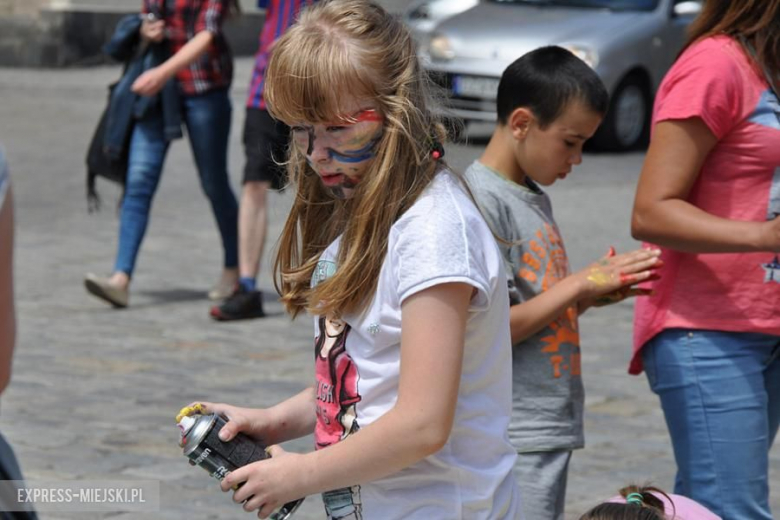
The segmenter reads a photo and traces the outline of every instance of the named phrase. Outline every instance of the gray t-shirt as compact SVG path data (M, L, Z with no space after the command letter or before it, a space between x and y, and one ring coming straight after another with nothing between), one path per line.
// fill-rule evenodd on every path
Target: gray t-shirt
M584 444L583 421L584 392L581 376L579 337L576 306L572 306L552 323L531 337L513 346L513 407L509 435L518 452L545 451L582 448ZM511 305L529 300L569 275L569 265L561 236L553 218L550 198L531 180L526 187L510 181L476 160L466 171L466 179L486 220L495 234L510 244L499 243L507 272Z

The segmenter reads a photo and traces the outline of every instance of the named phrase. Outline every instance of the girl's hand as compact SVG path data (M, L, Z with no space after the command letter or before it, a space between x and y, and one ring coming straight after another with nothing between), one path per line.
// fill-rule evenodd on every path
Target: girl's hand
M165 37L164 29L166 23L162 20L151 20L147 18L144 18L140 30L140 34L143 40L154 43L160 43Z
M152 96L158 93L169 79L168 75L159 67L154 67L141 74L134 82L131 89L136 94L144 96Z
M263 428L262 421L258 421L259 417L256 417L264 411L255 409L237 407L221 403L218 404L206 402L195 402L190 404L181 411L179 415L191 415L197 413L204 415L215 413L222 416L228 420L220 431L219 436L221 440L226 442L233 439L240 431L251 437L257 439L261 439L263 435Z
M285 452L280 446L276 445L270 447L266 450L272 458L247 465L229 473L222 481L221 488L223 492L234 490L233 500L238 503L243 503L243 509L248 512L258 510L258 518L267 518L272 512L288 502L304 497L307 493L304 489L306 472L302 463L303 455Z
M613 247L605 257L574 275L579 282L581 299L592 305L604 305L617 302L628 297L646 293L641 290L630 287L636 284L657 278L656 270L664 264L659 258L661 252L657 249L640 249L627 253L616 255Z

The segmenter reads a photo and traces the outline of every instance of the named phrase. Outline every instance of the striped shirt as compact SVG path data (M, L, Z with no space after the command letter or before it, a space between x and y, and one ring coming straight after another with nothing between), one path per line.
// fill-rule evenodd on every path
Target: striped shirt
M195 95L230 86L233 74L233 57L229 46L222 32L222 25L228 10L228 0L143 0L143 14L151 12L165 19L165 33L170 45L170 50L173 55L197 34L203 31L209 31L214 36L208 48L188 66L178 71L176 75L180 91L185 95Z
M249 88L246 106L250 108L256 108L265 109L266 107L263 95L265 70L268 63L269 53L274 42L296 21L298 13L305 7L313 4L317 0L258 0L258 7L266 9L266 15L259 41L259 46L255 59L255 63Z

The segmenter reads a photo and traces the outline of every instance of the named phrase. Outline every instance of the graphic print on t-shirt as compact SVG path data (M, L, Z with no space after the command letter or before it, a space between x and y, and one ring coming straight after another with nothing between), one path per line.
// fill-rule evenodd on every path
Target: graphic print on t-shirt
M351 329L349 325L342 320L321 316L318 321L318 332L315 343L316 402L317 424L315 432L316 448L321 449L342 440L359 429L356 417L356 405L361 399L358 389L359 376L356 365L346 351L346 341ZM358 520L362 519L362 511L359 485L323 493L323 499L329 519L341 519Z
M753 123L771 128L780 131L780 101L771 89L767 89L760 97L757 105L749 120ZM769 195L767 214L767 220L773 220L780 217L780 166L775 168ZM775 254L770 262L762 264L765 273L764 282L769 283L773 282L780 283L780 256Z
M775 169L770 191L767 214L767 220L773 220L780 217L780 166ZM773 282L780 283L780 255L775 254L772 261L761 265L765 272L764 282L767 283ZM780 118L780 114L777 116Z
M315 432L316 449L324 448L342 440L360 429L356 417L356 405L361 399L358 389L359 375L356 364L346 351L347 338L351 330L350 326L342 319L320 316L317 321L317 330L315 342L316 407L317 421ZM362 520L362 506L360 494L360 485L322 493L328 520ZM312 276L312 285L316 285L333 275L336 270L336 263L326 260L320 260Z
M562 240L556 228L546 222L543 227L537 230L534 239L529 240L528 249L521 260L523 266L518 273L518 277L541 289L540 293L547 290L568 275L568 264ZM541 352L549 355L552 376L559 379L566 370L573 376L579 376L581 372L578 328L576 318L576 308L572 306L563 314L550 324L541 338L543 345ZM574 346L568 360L564 357L563 344Z
M318 333L315 343L315 368L317 384L316 392L318 425L316 433L316 444L318 449L338 442L359 429L356 419L355 405L361 400L358 390L358 370L352 359L346 351L346 340L351 328L342 320L321 316L319 320Z

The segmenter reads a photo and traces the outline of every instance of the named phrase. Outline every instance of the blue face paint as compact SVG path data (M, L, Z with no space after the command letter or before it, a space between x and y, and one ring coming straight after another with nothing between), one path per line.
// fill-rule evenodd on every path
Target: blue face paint
M340 152L328 147L328 153L330 158L337 161L347 163L359 163L371 159L375 157L374 149L381 138L381 134L365 146L359 149Z

